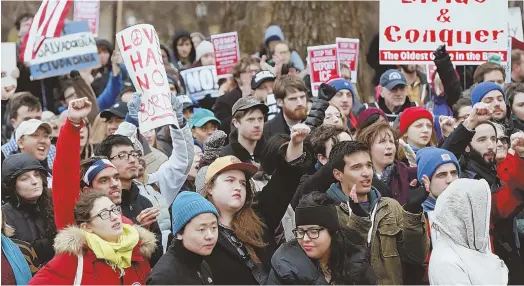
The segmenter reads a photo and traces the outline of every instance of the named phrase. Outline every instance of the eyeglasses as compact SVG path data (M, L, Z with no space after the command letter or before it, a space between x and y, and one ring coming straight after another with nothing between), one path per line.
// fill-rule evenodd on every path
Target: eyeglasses
M102 220L106 220L110 218L110 213L113 212L116 216L120 215L121 211L121 207L119 206L115 206L110 210L104 210L99 213L90 219L91 220L95 219L97 217L101 218Z
M136 159L139 159L142 155L142 153L140 152L138 152L134 151L136 152L125 153L121 153L113 157L108 158L111 160L117 158L121 160L129 160L131 155L132 156Z
M317 239L319 236L321 231L325 229L325 228L321 227L323 228L313 228L305 230L301 229L296 229L292 230L293 234L294 234L295 238L299 239L303 239L306 233L310 239Z

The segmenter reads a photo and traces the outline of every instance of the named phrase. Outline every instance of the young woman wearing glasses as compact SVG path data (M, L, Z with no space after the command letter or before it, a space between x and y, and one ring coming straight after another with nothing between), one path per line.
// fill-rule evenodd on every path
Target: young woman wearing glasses
M121 208L113 203L105 194L95 192L81 194L79 201L75 205L74 214L76 225L65 228L58 233L54 245L56 256L42 269L34 276L28 285L57 284L78 285L82 284L91 285L97 284L112 285L120 284L131 285L144 285L151 270L148 260L156 247L156 240L153 233L137 225L133 226L122 223Z
M337 211L333 201L325 193L313 192L302 197L295 211L296 229L292 231L297 239L282 245L274 254L271 261L272 268L267 284L272 285L322 285L333 284L337 285L366 284L375 284L376 280L364 248L357 246L358 234L351 230L340 226L338 220Z

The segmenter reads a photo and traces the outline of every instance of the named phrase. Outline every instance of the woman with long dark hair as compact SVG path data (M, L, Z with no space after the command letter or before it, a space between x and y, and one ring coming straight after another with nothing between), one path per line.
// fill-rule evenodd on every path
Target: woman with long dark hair
M376 280L368 259L365 248L356 245L361 238L356 232L339 225L337 210L334 203L325 193L313 192L302 197L295 211L296 228L293 232L297 239L282 245L276 252L271 260L272 268L267 283L271 285L321 285L332 284L337 285L360 284L375 284Z

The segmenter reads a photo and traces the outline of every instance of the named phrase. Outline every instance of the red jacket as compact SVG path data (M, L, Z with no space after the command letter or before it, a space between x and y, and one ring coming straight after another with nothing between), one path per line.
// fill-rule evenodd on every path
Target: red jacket
M492 209L491 222L494 223L500 219L513 218L521 210L524 205L524 160L517 155L513 155L508 153L505 159L497 165L497 175L500 180L502 185L497 192L492 195Z
M114 269L102 259L97 259L93 251L87 247L83 233L78 227L69 227L60 231L55 240L55 244L56 256L39 271L32 279L28 285L73 285L78 265L78 255L83 253L83 272L81 284L86 285L145 285L151 270L148 260L156 248L156 240L154 234L144 228L134 225L138 231L140 239L138 244L133 250L131 267L125 269L124 275L120 278L120 270Z

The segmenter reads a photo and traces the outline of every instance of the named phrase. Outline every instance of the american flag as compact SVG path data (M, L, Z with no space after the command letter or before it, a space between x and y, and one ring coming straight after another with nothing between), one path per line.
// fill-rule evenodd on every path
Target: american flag
M64 23L70 8L73 3L73 0L44 0L36 13L29 31L25 35L22 41L19 56L21 62L28 62L34 59L39 49L43 43L46 37L59 37L64 27Z

